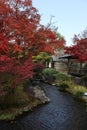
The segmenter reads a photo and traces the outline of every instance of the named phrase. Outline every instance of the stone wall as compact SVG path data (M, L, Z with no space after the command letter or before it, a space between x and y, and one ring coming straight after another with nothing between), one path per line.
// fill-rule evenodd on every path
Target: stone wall
M57 71L64 73L67 73L68 72L68 68L66 64L62 62L55 62L54 67Z
M79 62L76 62L74 59L71 59L68 64L68 61L59 60L59 61L54 62L54 67L58 71L63 73L71 73L72 74L73 73L73 74L82 74L82 75L87 75L87 63L80 64ZM80 65L82 65L80 66ZM81 67L82 66L82 67Z

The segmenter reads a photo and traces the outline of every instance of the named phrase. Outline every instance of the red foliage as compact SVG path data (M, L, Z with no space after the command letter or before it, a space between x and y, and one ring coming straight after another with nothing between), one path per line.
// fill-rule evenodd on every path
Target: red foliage
M49 52L53 53L55 49L61 46L63 46L65 41L59 40L58 39L56 33L49 28L45 28L44 26L40 25L40 15L39 15L37 10L32 5L32 1L30 0L0 0L0 95L3 94L2 91L7 89L6 88L6 87L11 88L11 87L15 88L16 87L21 83L22 83L27 79L32 77L33 75L33 70L34 66L32 60L32 55L36 55L40 52L46 51Z
M67 54L70 54L74 57L78 58L78 61L82 63L87 62L87 38L83 37L78 38L80 37L75 35L74 39L74 43L76 43L72 46L68 47L65 48L67 49L65 49Z
M5 90L7 86L9 88L14 88L18 86L18 85L22 83L27 79L32 77L33 73L33 64L31 58L23 59L25 58L20 56L22 56L22 47L18 46L15 42L15 44L10 44L7 39L3 36L2 37L0 40L0 95L5 94L2 90Z

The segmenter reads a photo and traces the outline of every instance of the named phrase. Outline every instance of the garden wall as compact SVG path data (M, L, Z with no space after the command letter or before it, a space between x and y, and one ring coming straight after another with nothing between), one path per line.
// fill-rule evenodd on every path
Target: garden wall
M64 73L67 73L68 72L68 68L66 64L62 62L55 62L54 67L57 71Z

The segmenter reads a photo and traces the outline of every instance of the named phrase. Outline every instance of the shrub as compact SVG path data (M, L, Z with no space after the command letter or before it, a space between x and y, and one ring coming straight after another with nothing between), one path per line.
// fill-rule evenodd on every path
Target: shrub
M60 73L57 73L56 75L56 79L60 81L63 81L70 80L70 76Z
M54 78L52 79L56 79L60 81L61 80L62 81L69 80L71 78L69 76L64 74L60 73L54 69L52 68L48 68L44 69L42 73L44 78L46 79L50 78L48 79Z
M64 84L61 84L58 86L60 91L66 91L67 87L68 89L69 87L66 83L62 83Z
M16 107L27 104L28 103L30 99L29 100L27 94L23 91L23 87L19 86L21 87L19 87L15 89L15 93L6 93L8 94L1 97L0 98L0 109L6 109L14 107L18 106Z
M87 87L87 76L83 76L81 77L82 85L83 85Z
M84 93L80 90L76 91L73 93L75 99L78 100L82 100L83 95Z
M82 97L85 92L87 92L87 88L83 87L85 86L77 85L71 80L72 81L67 81L67 83L69 86L69 92L73 94L75 99L80 100L82 100Z
M54 75L58 73L59 72L52 68L47 68L43 70L43 74L52 75Z
M52 82L55 81L56 77L57 72L58 73L55 69L49 68L47 68L43 70L42 74L43 80L50 81Z

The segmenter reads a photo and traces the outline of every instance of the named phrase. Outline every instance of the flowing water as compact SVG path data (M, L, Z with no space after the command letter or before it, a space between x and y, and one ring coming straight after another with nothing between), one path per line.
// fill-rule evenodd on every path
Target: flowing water
M87 114L86 109L83 103L75 101L71 95L67 93L65 93L58 91L56 87L46 84L45 83L45 88L47 92L47 96L51 99L51 102L44 105L39 106L39 107L34 109L32 112L27 112L29 113L25 114L19 118L14 121L16 122L8 122L0 121L0 130L87 130Z

